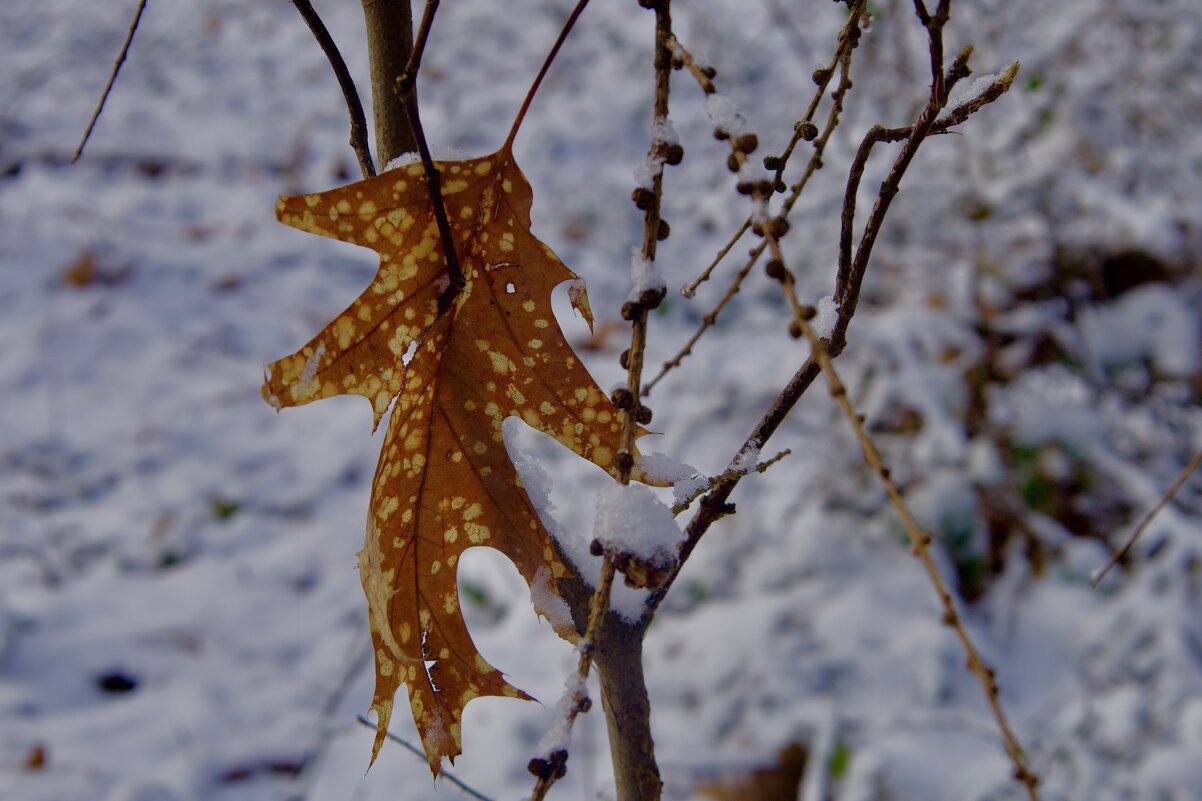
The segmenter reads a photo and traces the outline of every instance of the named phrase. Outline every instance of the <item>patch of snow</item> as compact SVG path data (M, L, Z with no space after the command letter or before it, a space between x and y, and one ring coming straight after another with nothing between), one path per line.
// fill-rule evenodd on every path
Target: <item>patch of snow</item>
M634 463L650 481L674 484L699 475L698 471L690 465L671 456L661 453L648 453L637 456Z
M697 491L707 486L711 479L701 474L698 474L691 477L676 481L673 487L673 501L674 505L679 505L686 502L695 495Z
M550 727L543 735L534 750L535 758L548 759L557 751L567 751L571 740L572 725L571 712L583 699L588 697L586 683L574 670L565 680L563 692L555 707L554 718Z
M631 274L632 288L627 299L634 301L638 300L644 292L649 290L662 291L666 288L666 284L657 262L644 257L640 246L633 246L631 250Z
M732 461L729 467L730 471L738 471L745 472L753 470L758 463L761 451L761 443L756 439L752 439L739 452Z
M553 578L548 567L542 566L536 572L530 588L531 601L536 613L546 619L556 632L568 632L574 630L574 623L567 604L555 588Z
M651 146L645 160L637 166L634 172L635 187L649 190L653 189L655 179L662 173L665 162L665 157L661 152L660 145L666 145L679 144L679 137L670 119L662 118L657 118L652 126L651 135Z
M298 379L300 386L306 388L314 381L320 362L326 351L325 343L319 343L311 356L306 361L306 363Z
M673 559L682 534L669 508L648 487L638 484L623 485L615 482L598 496L594 535L607 548L630 554L649 562L666 562Z
M714 128L720 130L733 137L740 135L744 132L746 125L746 120L739 110L737 103L731 97L715 92L706 96L705 103L705 110Z
M1020 66L1019 62L1014 62L1001 72L979 76L968 86L962 85L954 91L946 106L953 110L976 100L998 81L999 77L1008 84L1013 82Z
M432 161L437 162L463 161L472 158L469 154L462 150L448 146L432 146L430 150ZM387 162L381 173L392 171L421 161L420 153L416 151L410 151L402 154Z
M810 322L811 327L819 338L830 338L838 319L839 307L831 294L821 298L816 305L817 314Z
M1139 287L1123 294L1113 304L1084 310L1080 322L1081 332L1096 373L1101 375L1106 368L1118 367L1145 358L1161 373L1171 376L1188 376L1198 371L1202 357L1202 331L1196 311L1190 305L1188 298L1166 286L1153 284Z

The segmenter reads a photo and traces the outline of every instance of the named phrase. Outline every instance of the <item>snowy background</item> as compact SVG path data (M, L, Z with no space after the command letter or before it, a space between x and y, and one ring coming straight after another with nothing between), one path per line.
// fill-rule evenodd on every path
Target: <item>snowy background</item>
M278 415L258 397L263 364L291 352L360 292L375 271L372 253L284 228L273 219L276 195L325 189L357 178L342 100L326 61L296 11L285 0L152 1L98 131L79 165L67 165L124 36L135 3L4 0L0 12L0 792L3 801L143 801L307 799L451 799L463 796L394 744L364 778L372 733L354 721L370 702L366 615L355 567L377 448L366 403L341 397ZM1023 61L1014 91L952 135L928 141L910 171L878 246L840 368L962 599L971 631L999 673L1003 701L1047 799L1182 801L1202 798L1202 484L1196 476L1137 547L1132 565L1091 591L1088 578L1202 444L1202 10L1194 0L962 0L947 31L949 53L972 41L978 75ZM658 756L671 800L772 761L790 743L809 750L801 801L998 801L1020 797L991 718L898 523L821 384L807 395L765 452L791 447L794 455L738 488L738 511L706 536L648 635L647 667ZM593 4L570 39L517 140L517 155L535 190L534 231L589 282L600 333L593 341L563 303L562 322L602 387L617 382L626 329L614 325L643 223L628 199L650 132L652 15L626 0ZM787 310L778 287L757 269L718 325L652 395L656 449L718 474L806 353L786 332ZM485 699L468 707L456 774L496 800L529 794L528 762L575 657L533 613L525 586L503 556L477 548L460 563L462 605L481 653L546 705ZM494 150L570 7L566 0L456 0L440 10L421 83L423 117L432 143L476 155ZM779 152L813 91L810 72L828 59L845 10L832 2L697 0L675 4L675 24L685 46L718 69L718 90L738 101L765 154ZM875 0L875 24L856 53L847 113L783 243L806 300L833 291L838 209L851 153L870 124L909 125L926 99L927 49L909 0ZM746 215L694 84L676 73L671 114L686 150L684 165L668 169L662 268L673 289L695 277ZM605 477L532 434L518 439L554 474L558 524L587 537ZM683 344L739 266L736 257L691 301L675 293L652 320L649 362L654 368ZM600 709L580 718L559 799L611 797ZM316 3L367 93L359 3ZM892 158L880 153L865 175L863 209ZM396 714L395 732L416 738L407 714Z

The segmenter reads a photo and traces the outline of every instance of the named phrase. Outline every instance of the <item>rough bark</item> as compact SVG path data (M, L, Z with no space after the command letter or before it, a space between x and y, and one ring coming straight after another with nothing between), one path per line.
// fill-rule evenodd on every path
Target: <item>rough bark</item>
M606 718L618 801L658 801L661 795L662 783L655 758L650 726L650 709L643 669L643 638L645 630L641 625L626 623L610 612L598 644L597 663L603 706Z
M372 90L377 159L381 169L391 160L404 153L417 151L416 141L403 105L395 90L396 80L403 72L409 60L413 44L413 20L410 0L362 0L365 18Z

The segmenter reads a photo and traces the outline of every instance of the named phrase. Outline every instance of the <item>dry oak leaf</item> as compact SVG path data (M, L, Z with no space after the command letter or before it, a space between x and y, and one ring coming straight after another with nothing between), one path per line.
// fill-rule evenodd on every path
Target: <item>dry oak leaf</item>
M442 245L420 162L331 191L279 200L278 219L297 229L372 248L380 255L379 271L363 294L300 351L269 366L263 396L278 409L337 394L360 394L372 401L376 425L391 406L392 413L372 487L365 547L358 557L375 651L376 685L372 706L378 720L373 762L387 732L395 695L404 683L432 772L438 773L442 758L461 754L460 725L464 706L476 696L526 697L476 651L459 609L455 566L465 548L484 544L506 553L528 583L568 574L529 500L503 444L502 422L515 415L611 473L621 440L620 414L572 352L551 310L552 289L576 277L531 231L532 189L506 149L492 155L464 161L438 162L442 192L466 285L446 311L439 312L438 296L449 283ZM581 284L570 293L573 303L592 324ZM557 632L574 641L575 630Z

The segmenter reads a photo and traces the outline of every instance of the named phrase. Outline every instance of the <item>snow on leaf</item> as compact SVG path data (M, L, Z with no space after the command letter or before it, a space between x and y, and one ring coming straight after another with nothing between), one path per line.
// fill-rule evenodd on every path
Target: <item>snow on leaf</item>
M555 581L568 573L522 486L503 443L502 422L513 415L613 474L620 443L620 414L573 353L552 313L551 292L557 285L572 280L572 301L589 320L588 302L578 278L530 231L531 187L508 151L479 158L438 163L445 206L467 284L450 308L440 314L437 299L448 278L442 245L419 163L402 166L376 177L327 192L281 199L276 206L279 220L298 229L371 248L380 255L379 271L359 298L295 354L270 365L262 394L278 408L341 394L360 394L371 401L377 426L391 405L392 413L372 487L366 543L359 562L375 650L376 686L372 707L379 717L373 762L388 728L394 698L403 683L433 772L438 773L442 758L461 754L460 724L466 703L479 696L528 697L509 684L476 650L460 611L455 567L464 549L481 544L504 552L550 608Z

